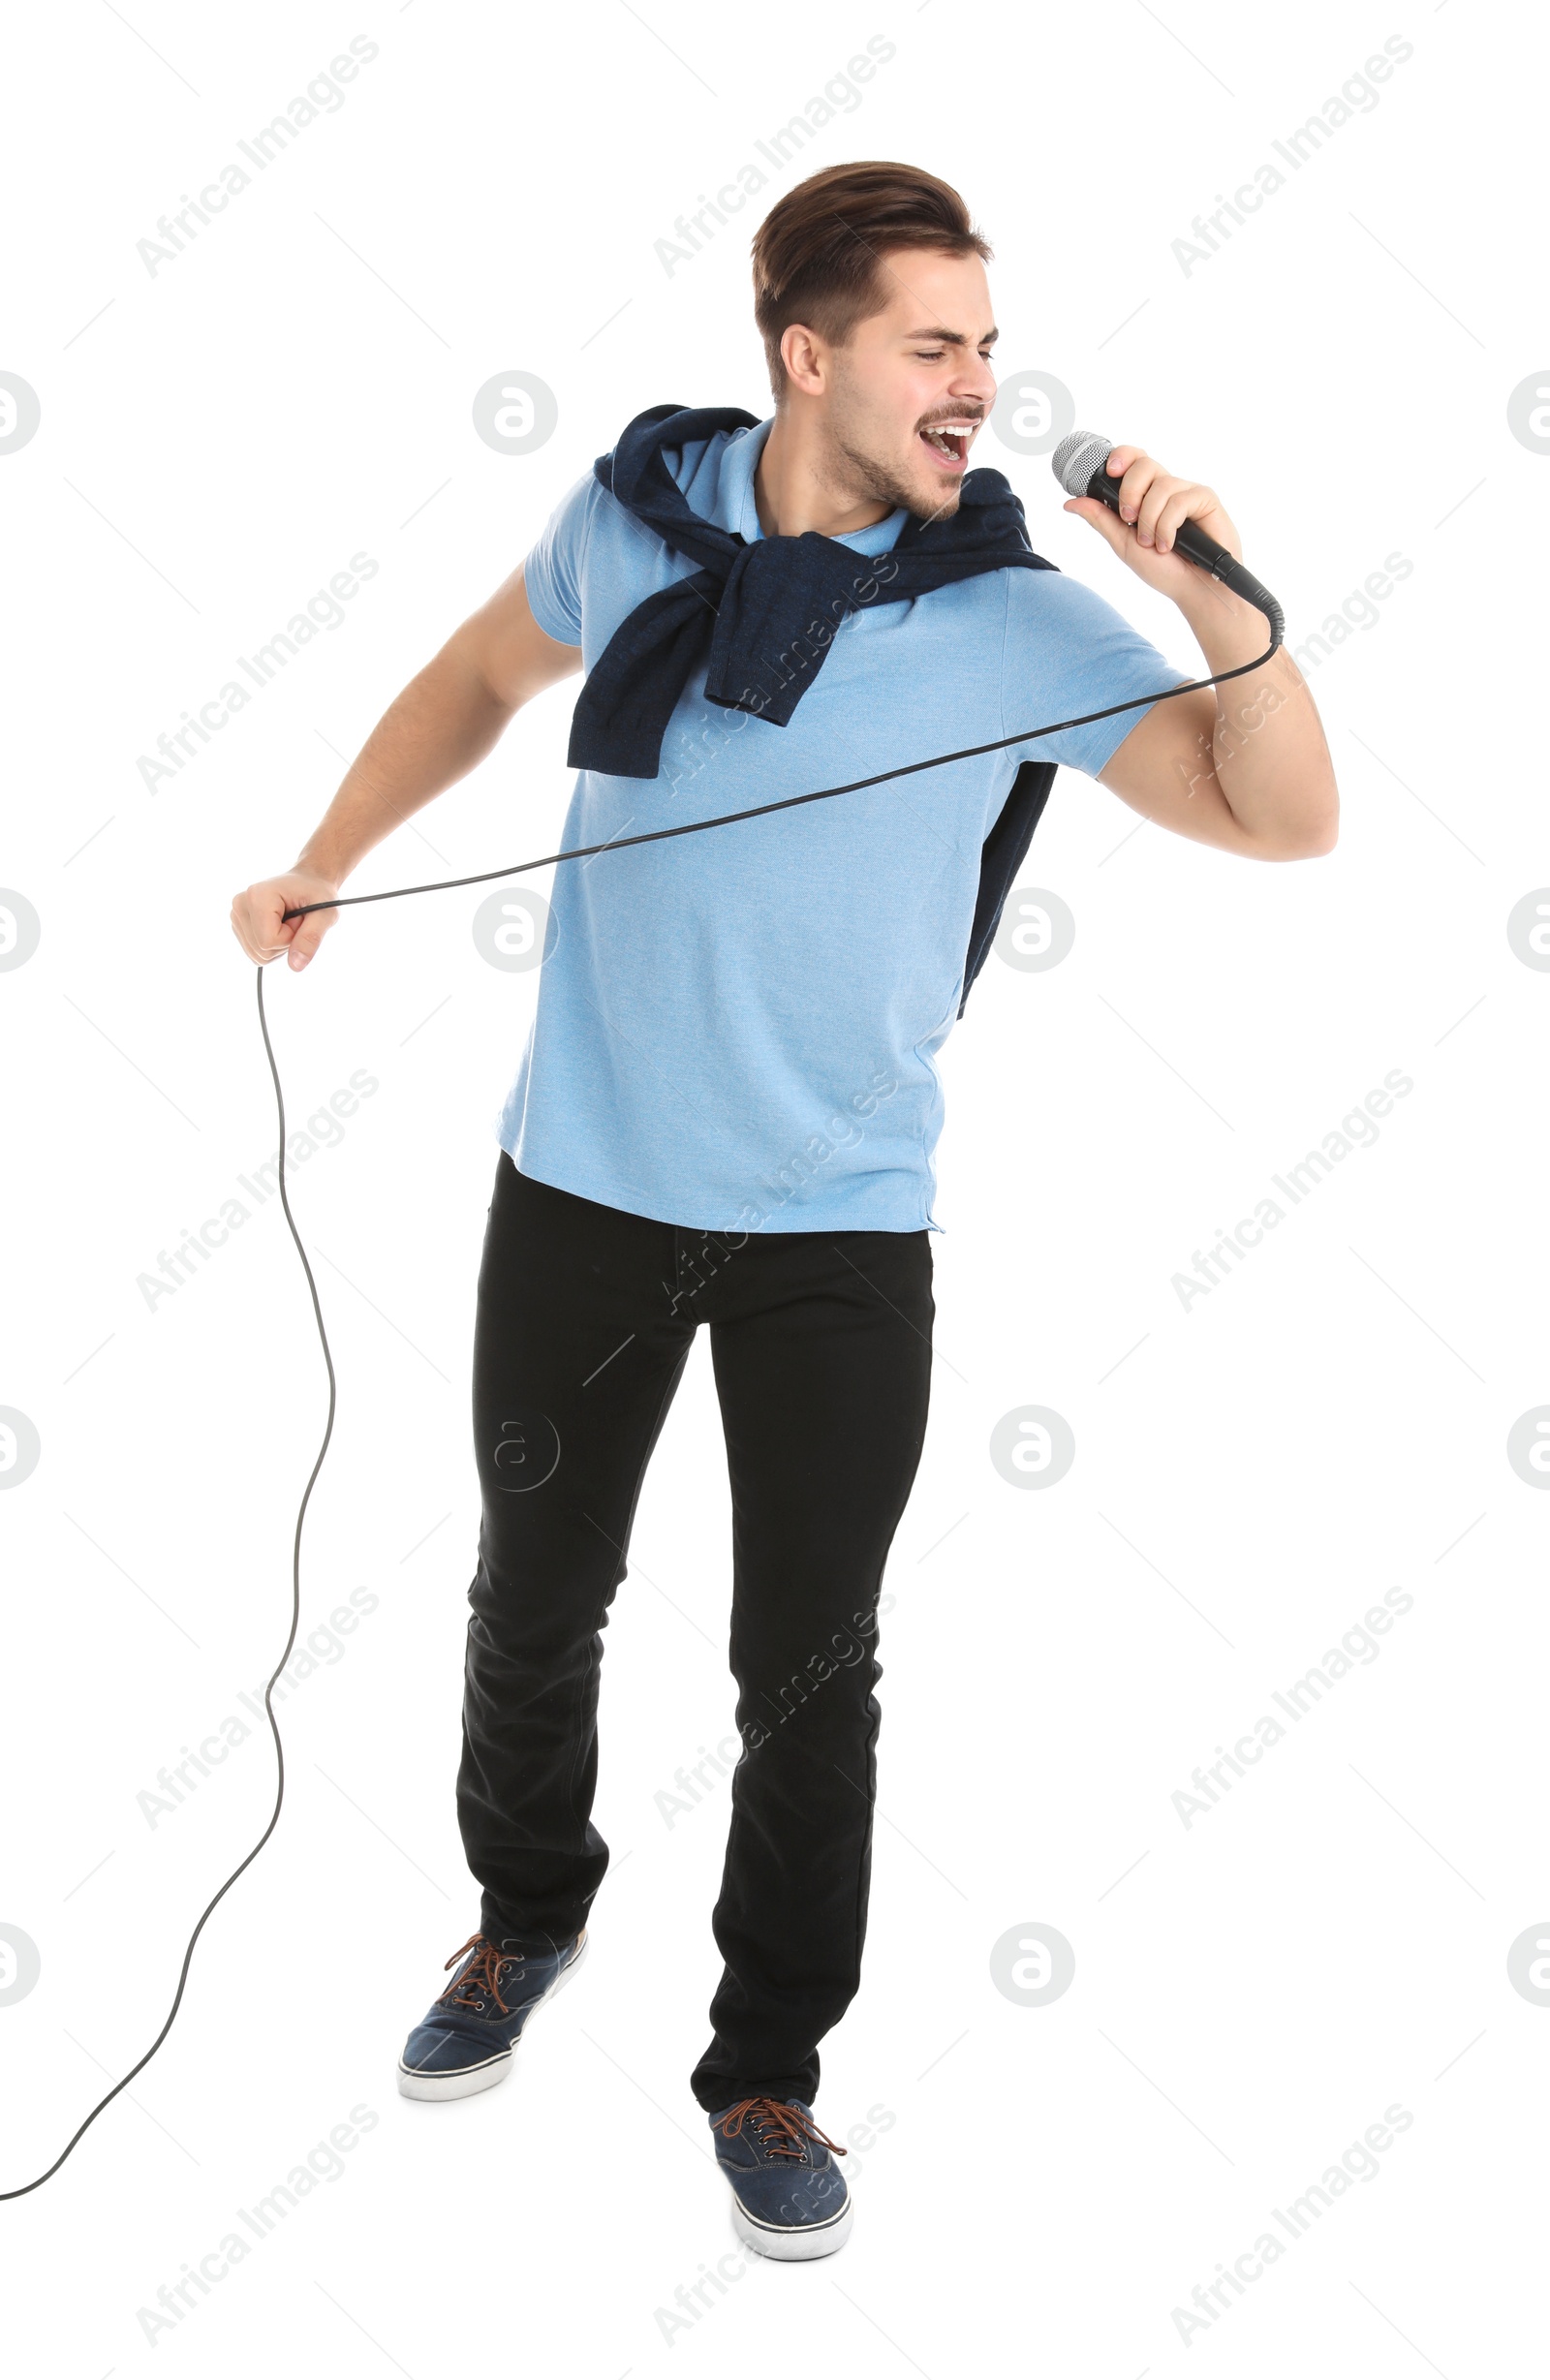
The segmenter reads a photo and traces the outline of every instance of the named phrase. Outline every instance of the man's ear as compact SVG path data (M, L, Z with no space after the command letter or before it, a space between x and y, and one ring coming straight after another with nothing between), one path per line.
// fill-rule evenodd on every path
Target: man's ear
M782 335L781 353L790 385L805 394L822 394L824 384L822 342L804 325L790 325Z

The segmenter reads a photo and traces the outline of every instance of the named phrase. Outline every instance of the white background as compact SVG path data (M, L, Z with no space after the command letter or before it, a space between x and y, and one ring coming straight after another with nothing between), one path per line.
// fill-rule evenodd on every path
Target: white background
M294 1122L363 1067L380 1089L293 1181L340 1382L334 1439L306 1523L303 1634L356 1589L378 1599L282 1707L290 1788L279 1831L199 1945L168 2047L40 2192L4 2207L9 2362L78 2380L138 2368L440 2377L491 2362L589 2379L801 2362L884 2374L1533 2369L1541 2331L1542 2153L1549 2010L1513 1989L1507 1949L1549 1929L1542 1766L1547 1497L1509 1467L1513 1422L1550 1398L1543 1253L1543 1054L1550 977L1513 956L1512 906L1548 880L1535 617L1549 462L1508 428L1508 396L1549 352L1537 290L1541 55L1527 15L1100 1L1082 11L356 8L83 1L15 21L4 120L10 293L0 361L39 392L39 433L0 465L12 690L2 881L34 905L43 940L0 980L10 1137L1 1402L42 1438L33 1475L2 1498L6 1923L38 1946L41 1978L3 2007L4 2185L50 2161L166 2014L190 1924L257 1834L274 1796L259 1731L151 1827L136 1796L238 1710L285 1641L295 1510L326 1411L306 1286L275 1200L150 1311L138 1282L274 1144L252 975L228 924L233 891L289 863L375 719L463 616L519 561L561 493L639 408L666 400L768 409L747 275L756 213L798 170L668 275L653 250L674 224L882 33L897 50L800 169L866 156L929 166L965 192L992 266L1008 372L1055 374L1079 418L1209 480L1298 643L1398 550L1414 566L1310 675L1338 764L1345 829L1322 860L1258 869L1168 837L1063 773L1024 872L1077 920L1070 957L1049 973L991 961L946 1053L932 1428L887 1583L880 1805L864 1989L824 2050L819 2118L841 2137L873 2107L894 2119L856 2164L852 2245L830 2264L742 2272L664 2330L675 2292L731 2249L725 2192L688 2087L718 1966L710 1935L727 1790L667 1826L655 1797L731 1727L726 1469L706 1352L697 1348L640 1506L604 1675L599 1818L615 1865L585 1975L534 2028L517 2079L470 2103L408 2105L392 2086L408 2028L478 1911L453 1822L476 1476L466 1437L474 1289L495 1138L538 979L489 967L470 931L477 891L350 912L301 979L267 974L268 1013ZM441 877L554 848L572 688L518 720L495 756L362 866L352 890ZM136 253L156 224L363 33L380 53L250 190L153 275ZM1373 1145L1354 1151L1236 1271L1185 1309L1172 1282L1393 1068L1414 1083ZM380 565L326 632L169 783L136 766L358 551ZM1218 253L1186 273L1171 248L1386 39L1414 55ZM1391 1590L1413 1606L1285 1741L1189 1828L1171 1799ZM1358 2181L1204 2330L1181 2338L1175 2309L1397 2104L1413 2121ZM376 2123L281 2228L149 2344L138 2317L356 2107ZM1186 667L1184 624L1063 512L1045 461L980 443L1027 503L1036 548L1086 577ZM470 422L475 390L526 370L555 392L560 425L542 450L504 456ZM1056 1409L1077 1459L1058 1485L1026 1493L991 1467L993 1426L1027 1405ZM991 1953L1037 1922L1073 1946L1062 1996L1023 2005L996 1988Z

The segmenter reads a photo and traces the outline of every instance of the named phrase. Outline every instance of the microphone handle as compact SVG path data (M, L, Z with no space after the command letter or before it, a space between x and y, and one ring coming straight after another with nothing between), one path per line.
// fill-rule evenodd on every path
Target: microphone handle
M1283 643L1286 618L1278 602L1241 562L1192 520L1186 519L1175 532L1175 549L1260 611L1270 624L1274 647ZM1090 480L1086 493L1119 514L1119 481L1101 465Z

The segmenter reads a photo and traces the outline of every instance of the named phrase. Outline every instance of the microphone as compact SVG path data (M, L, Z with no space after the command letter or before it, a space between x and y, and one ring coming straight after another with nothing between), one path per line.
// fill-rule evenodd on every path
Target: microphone
M1175 532L1175 549L1263 613L1272 628L1273 649L1285 638L1285 619L1278 602L1230 551L1187 518ZM1104 468L1113 444L1105 435L1077 429L1061 441L1051 457L1054 476L1070 497L1095 497L1118 515L1120 479L1109 475Z

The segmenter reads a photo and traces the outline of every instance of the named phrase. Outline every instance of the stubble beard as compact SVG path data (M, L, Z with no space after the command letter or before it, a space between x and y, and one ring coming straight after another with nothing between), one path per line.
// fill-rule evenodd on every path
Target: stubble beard
M951 518L959 509L962 478L927 491L908 481L890 461L867 451L839 426L830 432L830 468L824 475L834 495L887 503L891 508L901 509L921 521ZM862 408L858 417L863 423L866 416ZM842 383L842 396L850 392Z
M922 522L951 518L959 509L963 475L928 496L894 472L889 465L836 437L835 452L845 465L852 484L874 500L901 509Z

